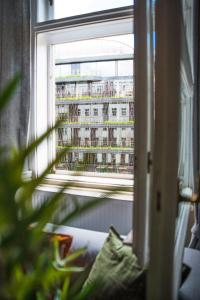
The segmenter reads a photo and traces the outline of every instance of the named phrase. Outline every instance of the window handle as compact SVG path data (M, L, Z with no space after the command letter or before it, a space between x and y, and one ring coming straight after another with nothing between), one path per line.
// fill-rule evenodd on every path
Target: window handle
M198 182L197 189L198 189L196 193L194 193L193 189L190 187L182 187L182 181L180 180L178 180L178 202L184 202L193 204L200 203L200 175L198 175Z

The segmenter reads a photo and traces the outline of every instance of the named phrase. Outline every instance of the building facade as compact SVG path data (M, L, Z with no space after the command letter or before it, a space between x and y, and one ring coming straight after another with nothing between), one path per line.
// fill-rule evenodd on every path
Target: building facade
M93 62L91 58L86 58L81 62L74 62L62 61L56 62L56 118L63 122L58 129L56 135L57 151L69 146L73 147L63 157L57 168L69 170L74 170L78 167L83 166L84 171L101 172L128 173L133 173L134 130L134 112L133 89L133 74L130 74L130 70L133 63L129 55L120 59L119 54L118 57L106 61L104 56L100 57ZM113 67L108 77L109 66ZM90 75L88 71L87 67L93 70ZM128 65L129 70L126 76L126 69Z

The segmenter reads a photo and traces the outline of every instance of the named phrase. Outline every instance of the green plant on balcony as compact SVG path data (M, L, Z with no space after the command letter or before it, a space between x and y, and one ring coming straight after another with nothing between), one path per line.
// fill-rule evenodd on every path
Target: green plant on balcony
M56 97L56 100L59 101L67 101L76 100L74 101L81 100L87 100L104 99L122 99L126 98L131 99L132 96L125 96L127 97L121 96L107 96L100 95L96 96L80 96L76 97L78 96L71 97L73 96L61 97Z

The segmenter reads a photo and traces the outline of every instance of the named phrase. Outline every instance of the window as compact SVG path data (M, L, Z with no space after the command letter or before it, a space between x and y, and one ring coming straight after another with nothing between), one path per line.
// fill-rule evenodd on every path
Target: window
M122 138L122 147L126 147L126 138Z
M108 138L103 138L103 146L108 146L107 139Z
M134 229L140 228L140 232L137 236L140 241L135 246L140 256L141 261L144 261L145 251L148 246L146 242L140 242L148 236L147 227L140 215L147 216L149 207L147 186L150 186L150 175L146 175L146 165L140 162L146 162L148 152L151 151L152 121L153 110L151 104L153 89L152 76L148 76L152 71L152 30L147 17L151 15L148 10L137 15L138 26L134 26L137 36L139 27L142 38L135 45L135 59L140 52L140 65L135 64L136 75L141 75L134 77L133 70L133 50L132 21L125 8L120 18L121 12L113 17L112 13L105 13L92 15L95 23L83 16L73 19L74 29L68 20L48 23L44 28L42 23L35 28L37 35L37 51L36 55L37 81L33 86L37 86L35 112L36 116L34 126L37 135L41 134L49 125L53 124L55 115L62 120L62 124L53 138L46 141L41 149L38 149L38 157L36 166L38 173L41 173L48 161L70 141L75 141L81 138L79 151L87 158L88 164L87 172L99 173L99 177L104 176L100 171L103 163L103 172L112 173L111 176L117 175L121 178L125 178L124 173L132 174L134 167L134 143L133 130L135 114L134 110L133 87L134 82L137 88L136 94L137 98L143 100L138 103L136 114L144 117L137 120L137 139L138 143L136 157L140 160L137 165L137 173L145 180L133 184L139 185L141 199L135 202L134 210L141 213L136 215L134 221L137 225ZM104 5L105 1L93 1L93 8L84 5L84 9L78 6L73 12L63 9L63 13L73 16L98 9L97 5ZM70 152L66 156L66 161L70 162L72 171L76 156L77 150L74 143ZM162 254L157 252L164 239L168 239L171 245L170 235L158 234L158 242L154 248L160 259ZM108 140L109 147L101 147L102 144L100 140L102 128L108 128L106 133ZM171 207L166 205L167 215L162 209L159 215L167 218L160 218L162 226L168 218ZM47 19L60 18L59 14L54 12L60 7L55 0L52 16ZM61 170L68 171L65 165L58 164L55 173ZM126 139L126 148L120 143L121 131ZM166 36L167 30L160 30L158 40ZM163 142L161 153L165 159L170 151L165 151ZM98 106L98 119L92 114L94 106ZM121 111L122 105L126 107L126 118L121 119L123 111ZM168 100L170 104L174 99L173 89L169 90L171 96ZM150 1L137 1L136 5L147 5ZM166 187L167 180L163 180L162 191L169 191ZM63 131L66 127L68 131L68 138L63 137ZM82 133L78 137L75 128L80 128ZM173 43L166 43L165 48L174 47ZM173 32L166 37L172 42ZM167 104L165 99L160 97L161 104ZM166 129L165 135L170 133L170 128L160 127ZM114 131L119 129L119 136L114 136ZM165 148L173 147L173 143L168 143ZM160 63L158 74L163 74ZM84 137L86 127L91 129ZM84 142L88 144L88 138L90 146L85 149ZM171 107L166 111L168 118ZM162 179L168 173L163 171ZM165 126L167 117L162 119ZM166 78L171 67L166 70ZM78 106L82 108L79 116ZM166 60L172 57L170 52ZM162 55L159 56L162 64ZM163 83L166 89L168 84ZM160 290L163 285L158 285ZM116 5L117 1L111 1ZM162 6L158 12L162 12ZM163 166L167 169L167 163ZM167 0L164 5L168 6ZM169 15L167 10L165 16ZM150 41L151 45L146 45ZM176 56L176 51L172 54ZM156 126L157 131L160 126ZM169 228L173 230L173 225Z
M121 162L120 160L121 165L125 166L125 154L121 154Z
M85 116L89 116L90 109L89 111L89 109L85 109Z
M133 154L129 154L129 165L132 166L133 166L134 158Z
M111 154L111 164L114 165L116 164L116 155L115 154Z
M69 3L68 1L64 0L57 0L51 1L41 0L39 1L38 1L40 10L38 8L37 15L37 20L38 22L42 22L47 20L64 18L79 15L83 15L83 14L95 12L104 10L113 9L121 7L132 6L134 1L130 0L100 0L102 1L96 0L84 0L84 6L82 0L74 0Z
M122 116L126 116L126 108L122 108L121 111Z
M101 167L103 154L106 154L106 161L107 165L111 164L111 158L115 157L114 161L119 165L121 154L124 150L118 137L121 128L130 128L133 124L133 120L122 120L120 112L122 105L128 105L134 102L133 95L133 56L133 29L132 8L124 8L122 14L118 17L120 10L110 12L107 20L107 15L103 13L102 20L76 23L76 17L74 21L75 27L65 25L68 20L56 22L50 22L51 29L41 30L37 26L44 27L44 23L36 26L37 38L36 64L37 74L36 112L37 116L37 136L49 126L53 124L57 119L62 121L55 135L49 139L38 157L37 168L42 170L45 165L60 151L71 145L66 154L66 160L69 164L57 164L54 171L57 175L62 170L67 172L74 170L73 164L77 164L76 153L80 152L80 160L84 161L84 157L90 158L87 166L86 164L85 172L95 172L97 176L102 177L108 172L115 178L125 173L116 168L104 167L103 173ZM127 173L132 179L132 172L127 169ZM126 148L127 155L134 150ZM128 134L125 129L124 139Z
M117 116L117 108L112 108L112 116Z
M96 107L93 111L94 116L98 116L98 109Z
M71 64L71 74L74 75L79 75L80 73L80 64Z
M102 156L102 161L103 165L107 164L107 157L106 153L103 153Z
M86 147L90 146L89 142L89 138L85 138L85 145Z
M135 139L131 138L131 147L135 146L134 145L134 140Z

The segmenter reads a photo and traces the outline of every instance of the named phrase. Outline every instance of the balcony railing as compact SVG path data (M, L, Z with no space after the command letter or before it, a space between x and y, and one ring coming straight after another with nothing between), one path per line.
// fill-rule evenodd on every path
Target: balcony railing
M81 125L82 124L102 124L102 123L106 125L107 124L117 124L121 125L125 124L127 125L129 124L130 126L133 125L134 120L134 116L133 115L119 116L121 117L111 115L111 114L106 115L94 116L87 116L71 115L65 112L58 112L55 119L63 121L64 124L77 123Z
M100 139L89 140L85 141L78 138L77 139L67 140L57 140L57 146L64 147L69 147L67 146L76 147L88 148L92 147L103 148L109 147L118 148L133 148L134 146L134 140L132 139L126 139L126 141L118 141L114 139L112 140L107 140L107 141Z
M87 164L75 162L71 162L64 161L66 162L60 162L56 167L56 168L61 170L76 171L78 170L90 172L107 173L112 173L129 174L133 174L133 171L134 167L132 163L126 163L128 164L123 163L119 164L110 163L106 163L98 164L100 163Z
M79 93L75 92L60 91L56 91L56 97L57 99L72 100L81 100L97 98L126 98L133 97L133 92L131 89L130 91L126 91L118 93L113 91L97 92L90 92L92 93L84 92Z

